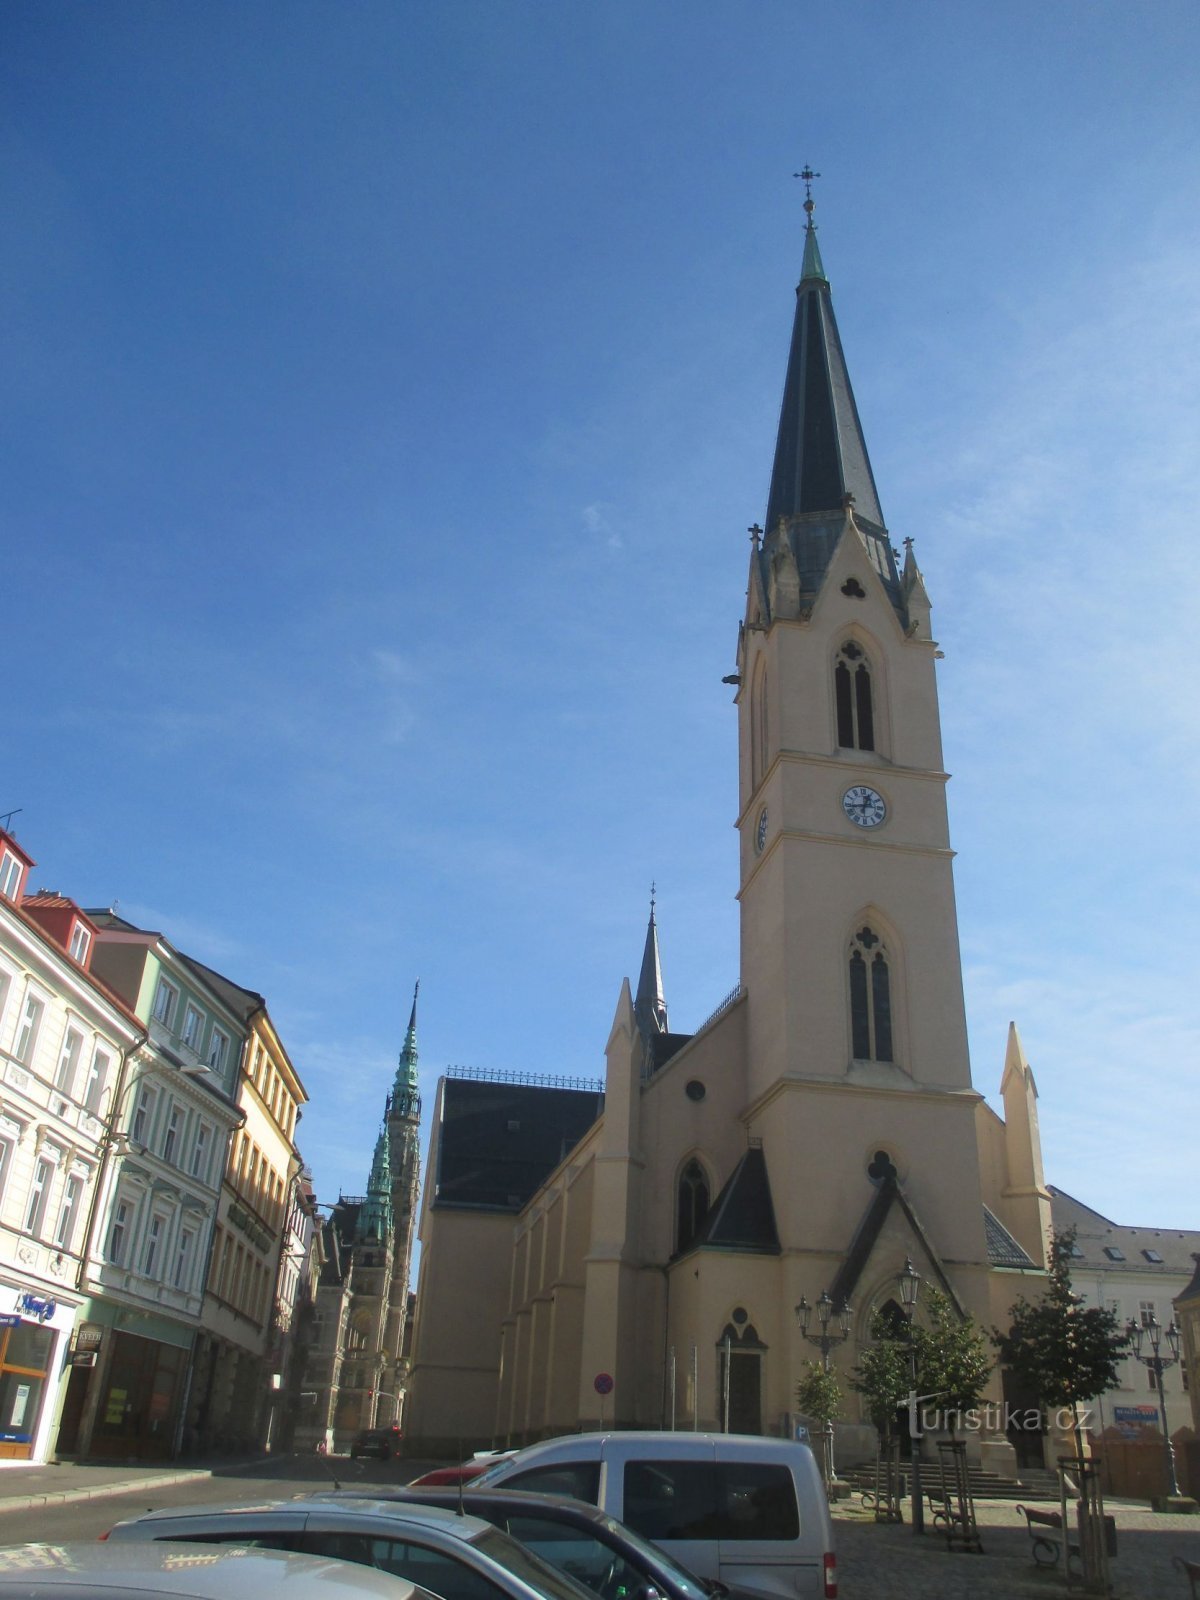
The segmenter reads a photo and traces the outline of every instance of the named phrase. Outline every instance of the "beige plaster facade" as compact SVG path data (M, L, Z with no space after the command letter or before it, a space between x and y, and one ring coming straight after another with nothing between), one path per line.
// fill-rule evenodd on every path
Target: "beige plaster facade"
M821 374L830 373L839 499L812 507L791 493L789 450L819 450L819 434L791 440L786 393L771 501L783 509L753 548L737 661L741 980L736 996L690 1039L665 1033L665 1006L648 1025L643 988L622 984L606 1052L603 1115L524 1203L507 1211L446 1204L437 1183L443 1119L436 1115L421 1222L422 1258L407 1443L415 1451L452 1450L458 1442L515 1442L596 1425L738 1427L777 1434L790 1428L795 1384L814 1349L802 1339L792 1308L827 1291L852 1303L852 1334L833 1359L844 1374L856 1363L874 1312L895 1297L906 1258L986 1328L1023 1292L1034 1293L1045 1263L1051 1211L1042 1172L1034 1083L1014 1029L1005 1062L1002 1121L973 1087L968 1052L929 599L910 544L899 568L886 531L855 505L876 504L815 245L806 256L788 383L803 391L817 320L825 317ZM700 1186L704 1226L693 1230L684 1212ZM603 1398L594 1386L600 1373L614 1380Z

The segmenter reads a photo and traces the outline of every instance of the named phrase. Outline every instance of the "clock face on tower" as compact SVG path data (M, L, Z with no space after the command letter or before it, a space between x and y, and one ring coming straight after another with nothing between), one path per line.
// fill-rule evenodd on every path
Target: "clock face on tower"
M887 807L882 796L872 788L864 785L855 785L848 789L842 797L842 807L848 819L858 827L873 828L878 826L886 819Z
M755 838L757 852L761 853L764 847L767 835L768 825L768 810L764 807L758 819Z

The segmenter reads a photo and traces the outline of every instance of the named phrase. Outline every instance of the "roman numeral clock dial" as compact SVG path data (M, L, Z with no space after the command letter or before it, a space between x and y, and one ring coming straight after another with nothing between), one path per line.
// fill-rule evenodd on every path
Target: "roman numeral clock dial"
M887 814L887 806L882 796L870 786L856 785L849 788L842 797L843 812L851 822L861 828L875 828L885 821Z

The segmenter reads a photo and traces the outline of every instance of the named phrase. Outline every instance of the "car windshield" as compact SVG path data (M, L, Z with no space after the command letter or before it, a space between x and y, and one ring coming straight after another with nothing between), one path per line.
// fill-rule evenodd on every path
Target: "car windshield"
M619 1536L642 1555L649 1569L669 1576L676 1586L695 1600L708 1600L708 1592L699 1580L665 1553L662 1549L652 1544L623 1523L605 1515L602 1522L605 1527Z
M596 1600L593 1592L579 1584L497 1528L489 1526L470 1542L478 1549L525 1583L554 1600Z

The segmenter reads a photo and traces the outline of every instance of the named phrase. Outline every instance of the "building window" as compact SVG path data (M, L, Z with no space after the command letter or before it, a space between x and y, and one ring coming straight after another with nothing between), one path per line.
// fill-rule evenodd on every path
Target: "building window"
M4 968L0 968L0 1017L2 1017L5 1010L12 982L12 974Z
M111 1065L111 1056L98 1046L94 1051L83 1093L83 1099L87 1110L94 1114L98 1112L109 1069Z
M203 1021L203 1015L196 1007L189 1003L185 1008L185 1012L182 1033L182 1042L197 1052L202 1029Z
M194 1230L184 1228L181 1231L176 1251L175 1265L172 1280L175 1288L187 1288L191 1267L191 1261L195 1237Z
M158 1213L152 1213L146 1239L143 1261L143 1274L147 1277L153 1277L158 1264L162 1240L166 1230L166 1218Z
M12 901L17 901L22 874L21 864L16 856L6 850L0 860L0 894Z
M211 1034L208 1058L208 1067L217 1074L223 1074L229 1045L229 1038L220 1029L214 1026Z
M148 1141L148 1131L152 1120L158 1092L149 1085L142 1085L137 1100L129 1136L133 1141L145 1145Z
M849 956L850 997L853 1057L857 1060L894 1061L890 972L886 947L870 926L864 926L854 935Z
M91 933L82 923L77 921L73 927L69 945L69 955L79 963L83 965L87 956L91 940Z
M24 1223L25 1231L35 1235L40 1234L50 1187L57 1165L43 1154L37 1158L28 1199Z
M127 1247L132 1216L132 1206L128 1200L118 1199L114 1207L109 1232L106 1253L108 1260L115 1265L122 1265Z
M1126 1258L1122 1250L1115 1246L1105 1246L1103 1252L1108 1259L1114 1262L1124 1262Z
M179 991L165 979L160 978L153 1006L153 1018L168 1028L171 1026L176 1004L179 997Z
M211 1131L210 1126L200 1121L197 1126L193 1148L190 1170L191 1175L207 1183L208 1149Z
M0 1198L2 1198L5 1190L13 1158L15 1146L15 1137L11 1136L8 1132L0 1133Z
M165 1161L170 1162L174 1160L182 1128L184 1116L183 1108L172 1103L168 1118L168 1123L164 1142L163 1157Z
M680 1177L677 1196L676 1251L682 1253L690 1248L698 1236L708 1215L709 1205L709 1190L703 1167L694 1159L687 1163Z
M1144 1300L1139 1302L1139 1321L1142 1328L1149 1328L1155 1319L1155 1302L1151 1300Z
M70 1094L73 1085L83 1043L83 1035L79 1030L68 1026L65 1032L63 1044L54 1080L55 1086L66 1094Z
M36 1045L44 1010L43 1002L32 995L27 995L13 1050L14 1057L24 1065L28 1065L32 1058Z
M862 647L850 639L843 644L835 666L835 692L837 723L837 742L840 747L871 751L875 749L872 679L870 667Z
M1150 1248L1144 1248L1142 1253L1146 1260L1152 1264L1163 1264L1163 1258L1158 1250Z
M55 1246L61 1250L69 1249L71 1242L84 1185L84 1181L77 1173L70 1173L66 1179L65 1190L54 1237Z

